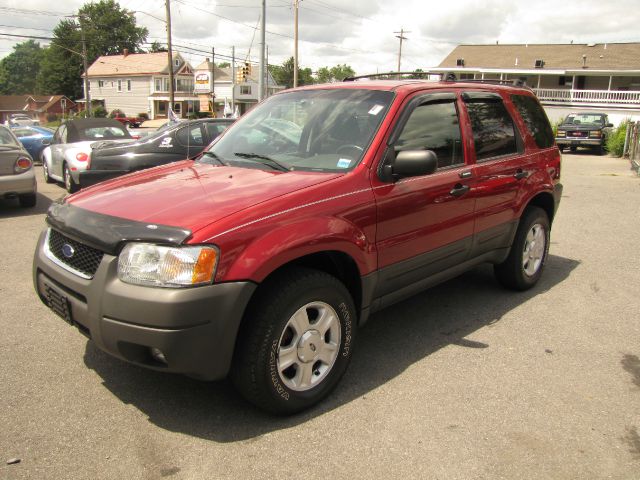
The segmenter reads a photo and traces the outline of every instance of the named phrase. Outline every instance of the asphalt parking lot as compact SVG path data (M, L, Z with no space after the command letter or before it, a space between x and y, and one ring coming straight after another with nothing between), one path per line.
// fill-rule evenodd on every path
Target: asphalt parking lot
M254 409L238 396L227 382L203 383L180 376L147 371L106 356L43 305L35 295L30 274L33 252L49 201L64 195L61 186L43 184L40 167L38 206L32 210L20 209L15 202L0 201L0 329L0 479L159 479L327 478L512 479L640 479L640 181L624 159L565 153L563 167L564 195L553 228L550 255L542 281L531 291L520 293L504 291L493 279L491 267L482 267L374 315L359 336L351 367L333 395L313 410L288 418L274 418Z

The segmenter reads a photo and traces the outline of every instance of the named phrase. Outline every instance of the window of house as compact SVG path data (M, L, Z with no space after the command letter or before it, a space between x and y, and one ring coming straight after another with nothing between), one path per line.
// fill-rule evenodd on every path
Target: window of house
M158 113L163 115L167 113L166 104L167 106L166 102L158 102Z
M192 92L194 89L194 82L193 77L188 77L190 78L178 78L176 81L176 91L183 92Z
M131 80L126 80L127 90L129 93L132 89L132 84Z
M251 86L247 85L241 85L240 88L240 94L243 95L250 95L251 93Z
M413 110L395 145L396 151L409 150L431 150L438 156L438 168L442 168L465 163L462 147L459 119L455 103L451 101L446 102L421 104Z
M515 126L501 99L473 98L465 99L473 132L476 155L476 160L480 161L496 157L518 153Z
M122 82L121 80L117 80L117 90L118 92L122 92Z
M104 87L104 81L102 80L98 80L98 87L100 88Z
M515 106L533 137L537 146L541 148L547 148L553 146L554 142L554 135L544 111L537 100L531 96L523 95L512 95L511 98Z
M169 90L169 79L166 77L157 77L154 79L155 87L155 91L158 92L168 92Z

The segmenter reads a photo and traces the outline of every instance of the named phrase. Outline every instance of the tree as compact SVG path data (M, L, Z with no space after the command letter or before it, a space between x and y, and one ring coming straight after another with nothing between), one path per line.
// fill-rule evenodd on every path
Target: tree
M167 47L166 47L159 42L158 41L154 41L151 45L149 52L152 53L166 52L168 51Z
M344 64L340 64L331 68L327 67L321 67L318 71L316 76L317 80L317 83L323 83L338 82L342 81L346 78L355 76L355 71L348 65Z
M82 97L82 54L81 29L84 30L86 42L88 66L92 64L99 56L121 54L125 48L131 53L142 52L141 46L145 41L149 31L145 28L136 26L135 16L129 11L123 8L114 0L101 0L96 3L87 3L80 8L75 18L62 20L55 28L53 33L54 39L44 56L37 83L38 88L45 93L64 94L73 98Z
M13 52L0 61L0 94L7 95L12 95L31 94L38 93L36 89L36 78L40 69L40 64L44 55L44 51L37 42L33 40L29 40L25 42L17 44L13 47Z
M294 68L294 61L293 57L288 58L281 66L277 65L269 65L269 71L278 85L282 85L289 89L293 86ZM312 72L310 68L302 68L298 67L298 86L313 84Z
M221 62L217 64L217 67L221 69L223 68L227 68L231 66L232 65L228 62Z

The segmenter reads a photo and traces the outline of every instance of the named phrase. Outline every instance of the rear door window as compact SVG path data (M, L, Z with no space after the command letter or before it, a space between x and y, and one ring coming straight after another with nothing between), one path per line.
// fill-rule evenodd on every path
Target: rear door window
M539 148L548 148L554 145L554 135L545 112L536 99L531 96L525 95L512 95L511 99L527 127L533 137L536 144Z
M176 133L176 137L179 143L184 146L195 145L200 146L204 145L204 140L201 129L199 123L198 125L188 126L182 128Z
M467 94L463 95L467 108L473 133L477 161L483 161L497 157L517 154L519 150L517 138L518 134L513 121L499 95L479 93L480 94Z

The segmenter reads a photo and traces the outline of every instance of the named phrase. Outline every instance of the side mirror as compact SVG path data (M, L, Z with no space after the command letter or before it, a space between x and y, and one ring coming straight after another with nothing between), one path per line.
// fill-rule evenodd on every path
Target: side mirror
M400 178L418 176L428 175L436 171L438 162L437 156L432 150L407 150L398 152L394 162L388 166L391 169L390 174L394 181Z
M51 145L52 144L52 140L49 138L43 138L41 141L42 145L47 146Z
M613 127L614 125L612 123L608 123L607 122L606 127Z

